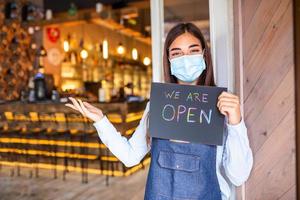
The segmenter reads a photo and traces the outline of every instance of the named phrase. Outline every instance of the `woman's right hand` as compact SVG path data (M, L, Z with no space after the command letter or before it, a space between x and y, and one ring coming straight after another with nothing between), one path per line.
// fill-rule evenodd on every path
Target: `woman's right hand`
M86 102L82 102L79 98L78 100L74 98L70 97L69 96L69 100L73 103L69 103L65 104L66 106L71 108L75 110L80 112L83 116L88 118L95 122L100 121L104 116L101 110L94 106Z

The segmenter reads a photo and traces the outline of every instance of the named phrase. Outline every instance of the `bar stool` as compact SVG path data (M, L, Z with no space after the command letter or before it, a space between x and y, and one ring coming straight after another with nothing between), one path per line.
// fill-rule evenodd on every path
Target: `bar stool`
M67 122L66 118L65 113L55 112L54 115L55 117L56 127L54 131L53 133L52 131L53 136L52 134L54 140L62 140L65 142L65 146L64 144L62 148L61 146L63 145L53 145L54 149L53 149L55 154L54 161L55 166L57 166L59 158L57 156L57 152L59 152L62 150L65 156L64 159L68 159L65 153L67 152L68 146L67 144L69 140L66 139L70 137L69 136L70 133L68 129ZM64 171L68 170L67 169L67 167L66 163L68 162L65 162L64 165ZM63 173L63 180L65 180L65 173Z
M86 118L82 117L82 115L77 113L68 113L66 114L67 118L67 122L70 133L70 140L73 141L77 141L83 144L87 142L87 134L85 128L85 124ZM88 181L88 174L86 169L88 168L88 159L86 158L80 157L82 158L79 158L82 176L82 183L87 183ZM79 146L79 152L75 152L83 155L84 154L86 155L88 152L86 147ZM71 149L71 153L74 154L76 149L72 145ZM73 163L76 168L76 165L77 159L74 159Z
M37 112L21 113L16 112L15 114L14 112L14 118L18 123L21 127L21 131L19 133L20 139L30 140L28 141L33 140L37 141L40 137L44 130L39 126L39 122ZM26 163L32 165L35 169L35 176L38 177L38 168L39 158L40 156L38 152L39 148L39 144L31 143L27 142L21 143L24 145L20 145L20 149L16 149L19 151L15 153L17 154L20 162L21 161L23 156L20 156L19 153L20 151L21 155L25 155L25 159ZM33 174L32 170L30 170L30 174L29 177L32 178Z
M9 138L22 139L22 135L20 133L24 128L25 127L24 123L25 119L10 111L5 111L4 113L4 117L7 126L2 130L1 135L6 137ZM12 162L17 169L17 175L20 176L20 167L18 163L18 162L20 158L17 154L10 150L16 149L20 149L23 150L23 153L26 153L24 149L24 145L23 145L19 142L16 143L7 143L4 147L8 149L7 154L7 158L8 162ZM11 176L14 176L14 166L11 170ZM17 120L21 118L22 118L23 122L21 123Z
M27 136L31 139L35 139L36 141L40 141L43 137L44 132L45 134L46 129L45 127L41 127L41 124L39 118L39 114L36 112L29 112L28 114L29 118L29 122L27 125ZM29 161L32 162L35 164L35 176L38 177L39 177L39 170L38 165L40 162L40 156L42 156L38 153ZM43 150L45 149L43 145L39 145L39 143L32 145L32 148L33 146L35 150Z
M50 159L50 163L54 166L53 169L53 178L56 179L57 177L57 160L56 155L57 147L55 143L54 143L58 130L57 132L58 125L57 127L56 117L54 113L48 112L40 112L39 114L38 112L39 118L39 120L43 129L45 129L43 136L48 142L47 144L43 146L44 148L44 150L48 151L50 154L50 156L46 157L46 159Z
M92 122L89 120L85 120L85 129L87 133L87 136L88 142L95 143L99 144L99 146L96 151L97 151L97 156L96 160L98 163L99 170L103 172L104 170L108 170L108 166L107 160L103 159L103 157L109 155L109 151L102 142L96 130L91 124ZM109 176L110 175L106 174L106 184L108 187L109 183ZM106 168L105 166L106 163Z
M18 134L21 130L22 127L15 121L13 112L8 111L4 111L3 118L6 122L6 124L3 132L1 133L6 134L8 134L16 136L16 134Z
M0 138L1 138L3 134L2 134L5 129L7 129L7 124L5 123L5 119L3 113L0 113L0 123L1 121L0 128ZM0 149L5 148L5 142L4 144L1 140L0 142ZM0 152L0 160L2 160L2 156L3 156ZM0 170L2 170L2 163L0 163Z

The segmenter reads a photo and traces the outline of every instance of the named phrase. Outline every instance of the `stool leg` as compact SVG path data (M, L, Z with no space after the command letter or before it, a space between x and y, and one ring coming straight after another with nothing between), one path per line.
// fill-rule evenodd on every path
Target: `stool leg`
M54 145L54 153L55 157L54 155L55 167L54 174L54 178L57 179L57 155L56 157L57 153L57 147L58 146Z
M64 158L64 166L63 177L63 181L67 180L66 179L66 174L68 171L68 159L66 155ZM64 153L66 154L68 152L68 148L66 144L64 147ZM65 135L65 141L70 141L70 138L69 133L66 137Z
M42 156L38 154L36 157L35 162L35 166L36 164L35 169L35 177L38 178L39 176L39 168L38 166L40 162L40 156ZM38 139L41 139L42 137L43 131L41 131L38 133L37 134ZM41 149L39 145L36 146L39 151Z
M106 186L109 186L109 175L107 175L106 178Z
M35 169L35 177L38 178L39 176L39 170L37 166Z
M6 154L6 158L8 162L13 163L14 163L14 157L13 152L7 152ZM16 146L11 143L6 143L4 144L3 144L5 148L16 148L14 147ZM13 177L14 175L14 170L15 166L13 165L10 169L10 176ZM5 132L6 136L9 137L11 136L9 135L14 135L12 136L16 135L13 133L9 133L9 131Z
M81 169L82 183L84 183L84 168L83 159L80 159Z
M21 175L20 168L19 164L17 162L15 166L16 166L16 170L17 172L16 171L17 176L20 176ZM18 156L17 154L14 154L14 156L12 152L13 157L12 160L14 162L15 162L19 161ZM23 148L22 145L18 144L17 143L15 147L19 149L22 149ZM27 158L27 154L25 154L26 156ZM27 160L26 161L27 163ZM14 172L13 173L14 175Z
M101 160L101 154L102 156L101 152L101 148L99 147L98 151L99 155L99 159L98 157L99 161L99 167L100 171L103 171L103 162Z
M109 186L109 174L107 174L106 179L106 186ZM109 171L109 163L110 162L106 161L106 170ZM108 156L108 151L110 150L106 149L106 156Z
M76 169L77 163L77 159L73 159L73 167L75 167ZM73 145L71 148L71 154L74 154L75 152L75 148ZM73 141L74 141L74 139L73 135L70 135L70 140Z
M88 164L89 160L87 159L85 159L85 183L88 183ZM87 134L86 136L84 133L83 138L84 143L87 143ZM84 147L84 154L87 155L88 155L88 148L86 147Z
M49 144L49 151L52 153L54 153L54 156L52 157L50 157L51 163L54 167L53 170L53 178L56 179L57 177L56 162L57 162L56 159L56 149L55 145L51 144L50 146ZM49 133L52 134L48 136L49 140L54 140L53 133Z
M18 164L16 164L17 170L17 176L21 176L21 172L20 165ZM15 159L13 160L18 161L19 161L18 156L19 155L15 155ZM20 149L20 146L22 149L22 145L18 145ZM27 157L27 154L26 155ZM26 159L26 161L27 161L27 160Z
M35 162L35 178L38 178L39 176L39 168L38 167L40 155L36 155Z

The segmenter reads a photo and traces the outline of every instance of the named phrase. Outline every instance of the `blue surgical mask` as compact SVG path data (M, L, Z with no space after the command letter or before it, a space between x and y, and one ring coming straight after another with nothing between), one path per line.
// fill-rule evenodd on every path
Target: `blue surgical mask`
M193 55L184 55L170 60L171 66L171 74L173 75L182 81L187 82L191 82L195 81L202 73L204 69L205 71L206 66L205 61L202 54L197 54Z

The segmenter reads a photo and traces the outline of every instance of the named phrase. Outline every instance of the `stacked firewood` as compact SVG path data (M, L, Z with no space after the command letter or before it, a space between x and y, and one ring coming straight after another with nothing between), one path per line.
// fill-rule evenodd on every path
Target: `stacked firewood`
M28 32L28 28L22 24L21 19L18 18L14 19L5 19L5 3L0 3L0 100L16 100L20 98L21 91L26 89L28 84L29 78L33 73L33 64L35 52L31 47L33 37ZM17 9L18 15L20 17L21 8Z

